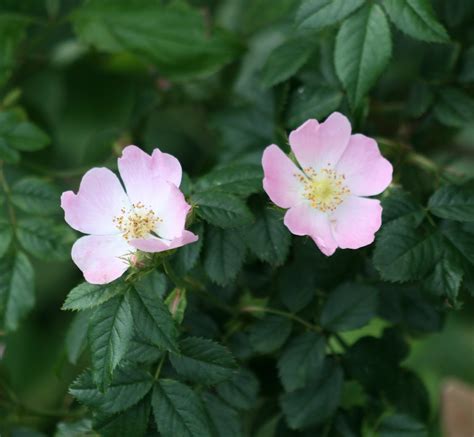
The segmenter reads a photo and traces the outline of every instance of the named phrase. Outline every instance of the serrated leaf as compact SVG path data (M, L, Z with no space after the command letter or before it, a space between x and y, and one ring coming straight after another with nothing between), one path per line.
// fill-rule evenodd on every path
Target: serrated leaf
M440 236L439 232L416 228L410 217L406 217L394 221L385 225L378 234L376 241L376 245L373 257L374 264L384 280L399 282L420 279L429 272L441 255L440 244Z
M147 274L134 283L134 287L141 293L146 294L157 297L162 299L165 295L168 287L168 283L167 278L164 274L156 270L155 270Z
M344 19L364 4L364 0L353 0L349 1L345 0L304 0L297 12L296 17L296 24L300 27L314 30L318 30L336 23Z
M265 354L274 352L282 346L290 334L291 333L292 325L291 320L277 315L267 315L262 319L255 322L250 328L249 335L249 339L252 346L257 352Z
M226 403L221 401L218 397L210 393L204 393L202 396L203 403L212 423L214 432L213 434L217 437L242 437L243 435L241 420L237 412L233 408L229 407Z
M450 301L455 302L460 288L464 272L461 265L453 259L444 256L436 265L433 272L426 280L424 287L433 294L440 296L447 296Z
M196 193L191 199L197 206L196 210L199 216L211 224L223 228L231 228L245 225L253 222L253 216L251 212L244 202L234 195L219 191L205 191L207 192Z
M247 196L262 190L263 171L260 165L242 163L238 163L216 168L209 173L198 179L194 187L196 192L213 191L220 191L241 196Z
M176 272L178 274L184 275L190 271L197 263L199 259L202 249L204 240L204 228L203 223L199 223L189 229L193 232L200 237L195 243L186 245L180 248L176 253L173 259L173 265Z
M386 18L380 7L374 3L369 3L345 21L339 30L337 35L335 49L335 65L337 74L348 93L349 99L353 107L359 107L361 102L385 68L391 56L392 47L390 29Z
M328 298L323 307L321 315L321 324L324 328L334 332L339 332L359 328L368 323L371 318L375 316L378 302L378 296L377 289L370 286L353 283L347 283L338 287L329 294Z
M280 400L282 409L287 422L291 429L304 429L324 423L335 411L339 404L341 395L343 380L343 374L341 368L330 360L326 360L323 371L314 382L304 387L283 395Z
M433 214L444 219L450 219L458 221L474 222L474 184L470 183L462 186L449 185L440 188L431 196L428 203L428 207Z
M441 228L442 233L464 258L474 266L474 225L471 223L445 222Z
M141 337L135 336L130 340L127 352L124 358L125 361L148 364L155 363L162 357L165 352Z
M98 408L102 413L113 414L127 409L141 400L151 389L153 385L153 378L148 372L138 367L124 367L116 370L110 384L104 392L100 391L94 382L92 372L88 370L80 375L72 384L69 391L79 402L92 408Z
M89 322L92 312L89 310L85 310L75 315L66 333L65 344L67 358L71 364L77 364L78 360L85 349L87 344L87 334Z
M262 71L262 82L264 86L269 87L273 86L286 80L292 76L306 63L317 46L309 39L305 37L299 37L285 41L272 51L265 64Z
M212 433L207 415L201 400L192 389L177 381L166 379L161 379L155 384L152 399L153 412L158 430L163 437L174 437L178 436L183 437L208 436L212 435Z
M461 128L471 121L474 117L474 98L465 92L455 87L447 87L440 90L434 109L434 114L439 122L447 126Z
M112 283L97 285L85 282L77 286L70 291L62 307L63 310L84 310L89 308L93 308L107 301L125 290L127 286L120 280Z
M2 321L3 329L7 331L13 331L17 329L20 320L33 308L35 300L34 287L34 270L27 256L22 252L18 252L12 256L6 256L0 260L0 316Z
M40 150L47 146L50 142L49 136L34 124L27 121L21 121L10 128L7 132L3 133L3 137L10 146L17 150L27 152L32 152Z
M5 220L0 218L0 258L3 257L9 248L13 237L12 230L11 226L9 222Z
M172 364L178 373L188 380L202 384L211 385L219 383L229 378L233 373L237 366L236 362L227 348L210 340L196 337L189 337L179 342L180 354L171 354L170 359Z
M324 361L326 344L323 336L313 332L307 332L292 339L285 348L278 361L278 365L279 375L286 392L290 392L296 389L303 387L316 377L318 373L321 369Z
M128 344L132 336L134 325L131 312L129 300L127 294L115 296L97 308L90 321L88 335L88 339L91 353L92 373L94 381L101 390L110 384L114 370L124 356L127 350Z
M243 233L249 250L255 254L261 260L276 266L283 264L288 254L291 242L291 236L287 229L283 223L283 216L281 212L274 209L266 208L257 216L256 222L248 229Z
M59 203L60 192L55 186L41 179L32 177L28 177L22 179L15 183L12 187L11 199L15 206L30 214L37 214L41 215L54 214L60 212Z
M422 206L414 200L410 194L400 189L395 189L390 191L388 196L384 197L382 200L383 213L382 214L382 223L385 225L394 220L404 218L407 220L411 220L414 226L418 226L424 218L424 211Z
M245 255L246 249L245 243L242 238L240 232L236 230L225 230L214 228L210 228L207 233L206 246L206 251L204 259L204 264L205 270L210 279L218 284L225 285L234 279L242 267Z
M232 376L230 380L220 383L217 387L217 391L220 397L224 399L228 404L238 409L245 410L251 409L256 405L259 388L259 382L255 375L250 371L241 367L238 372Z
M424 82L417 82L412 86L408 100L405 107L405 111L410 117L417 118L421 117L422 115L426 113L433 103L435 95L430 85Z
M67 260L70 256L71 247L76 237L73 231L67 226L63 224L59 224L50 219L37 217L33 218L25 218L18 220L17 227L17 236L19 241L23 248L37 258L43 260Z
M100 433L100 436L107 437L128 437L132 435L135 437L144 437L147 431L151 407L150 397L149 395L135 405L123 412L110 416L97 415L94 419L94 429Z
M412 37L423 41L432 42L449 42L449 37L442 24L438 22L432 8L429 0L383 0L382 4L392 21L399 29Z
M177 329L174 321L167 307L158 295L155 294L149 290L136 288L131 290L130 295L130 300L136 332L147 341L154 345L163 349L178 352L177 341Z

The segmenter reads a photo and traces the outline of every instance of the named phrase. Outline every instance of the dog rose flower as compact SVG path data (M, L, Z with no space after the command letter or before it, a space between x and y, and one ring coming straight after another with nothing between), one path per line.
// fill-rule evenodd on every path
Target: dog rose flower
M121 276L128 268L137 250L148 252L160 252L176 248L196 241L199 237L185 229L185 221L190 208L179 188L182 175L181 165L175 157L155 149L151 156L132 145L125 148L122 155L118 160L118 168L126 190L124 190L117 176L108 168L92 168L83 176L77 195L71 191L64 192L61 197L61 206L65 213L65 220L73 228L87 235L78 239L72 247L72 259L81 270L89 283L102 284L110 282Z
M375 140L360 134L351 135L351 126L349 120L342 114L335 112L328 117L326 121L320 124L315 120L309 120L289 135L289 142L298 166L276 145L267 146L263 154L262 163L264 172L263 187L270 198L277 206L287 209L283 222L293 234L301 236L310 236L322 252L328 256L332 255L338 247L355 249L371 244L377 231L381 225L382 208L378 200L365 197L379 194L386 189L392 179L392 165L381 155Z

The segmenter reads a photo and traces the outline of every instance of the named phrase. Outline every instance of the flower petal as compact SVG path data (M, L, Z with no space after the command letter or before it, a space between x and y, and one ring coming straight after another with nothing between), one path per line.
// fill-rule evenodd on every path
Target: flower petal
M321 212L306 204L300 204L289 209L286 213L284 219L284 223L293 234L302 236L306 235L310 236L324 254L328 256L332 255L338 246L333 236L327 214Z
M339 247L344 248L357 249L370 244L374 241L375 235L381 225L382 208L379 201L375 199L370 199L354 196L349 196L336 210L330 217L331 224L334 237Z
M180 247L194 242L198 240L198 236L191 232L186 230L184 230L181 236L170 241L159 238L153 236L147 237L149 238L131 240L130 243L136 248L145 252L160 252Z
M94 284L103 284L111 282L121 276L129 268L128 258L137 250L128 244L120 235L110 235L104 236L90 235L79 238L73 246L71 255L74 262L82 271L87 282Z
M182 176L182 169L179 160L172 155L165 153L161 152L158 148L155 148L152 154L152 162L154 174L170 182L179 187L181 182Z
M93 168L83 176L77 195L71 191L64 192L61 197L61 206L65 213L65 221L73 228L84 233L100 235L109 235L119 233L112 220L114 217L120 214L122 208L128 209L129 205L129 201L116 175L108 169L104 168Z
M339 162L336 167L337 174L344 174L346 184L353 194L359 196L370 196L378 194L385 190L392 180L392 176L393 168L389 161L382 156L375 140L360 134L356 134L351 136L349 143Z
M264 172L263 187L273 203L283 208L288 208L299 203L301 196L301 185L297 178L297 174L302 176L301 172L297 167L279 147L275 145L270 145L264 151L262 159L262 164Z
M320 124L315 120L309 120L295 130L290 133L289 140L292 149L298 161L302 168L311 167L317 171L324 167L330 166L334 167L342 155L349 141L351 133L351 125L348 119L343 115L337 112L333 112L324 122Z

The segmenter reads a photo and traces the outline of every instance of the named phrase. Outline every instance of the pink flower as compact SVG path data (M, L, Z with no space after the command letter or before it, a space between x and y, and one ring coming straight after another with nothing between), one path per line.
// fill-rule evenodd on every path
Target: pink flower
M179 188L181 182L182 172L179 161L173 156L155 149L150 156L134 145L124 148L122 156L118 160L119 171L127 191L125 192L117 176L107 168L92 168L83 177L77 195L70 191L64 192L61 197L61 206L65 213L65 220L72 228L89 235L78 238L72 249L72 259L81 270L89 283L100 284L111 282L121 276L135 259L134 254L138 249L147 252L160 252L176 248L196 241L198 237L185 229L185 221L190 208Z
M320 124L315 120L309 120L289 135L289 143L299 165L295 165L276 145L270 145L264 151L262 161L264 172L263 186L272 201L281 208L288 209L284 218L284 223L293 234L301 236L306 235L310 236L322 252L328 256L332 255L338 247L355 249L371 244L374 240L374 235L380 227L382 208L378 200L364 197L376 195L385 190L392 180L392 166L380 153L376 141L361 134L351 135L351 125L347 118L336 111Z

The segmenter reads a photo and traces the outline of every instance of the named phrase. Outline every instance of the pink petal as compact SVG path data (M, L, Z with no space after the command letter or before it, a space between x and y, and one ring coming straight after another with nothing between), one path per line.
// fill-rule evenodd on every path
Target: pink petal
M349 141L351 133L351 126L349 120L343 115L337 112L333 112L324 122L320 124L315 120L309 120L295 130L290 133L289 140L292 149L298 161L302 168L312 167L316 171L329 165L334 167L342 155Z
M359 196L369 196L378 194L385 190L392 180L392 164L381 155L377 144L375 140L360 134L356 134L351 136L349 144L336 167L337 174L344 174L346 179L346 184L353 194Z
M194 242L198 240L198 236L189 231L184 230L181 236L172 240L166 240L152 236L144 239L139 239L131 240L130 244L131 244L138 249L147 252L160 252L180 247Z
M370 199L354 196L349 196L336 210L330 217L334 237L339 247L344 248L356 249L371 244L374 240L375 234L381 225L382 208L379 201L374 199Z
M323 213L312 207L306 204L300 204L289 209L286 213L284 219L284 223L293 234L302 236L307 235L311 237L319 248L325 255L329 256L333 254L337 248L337 244L333 236L327 214Z
M181 182L182 176L182 169L179 160L172 155L165 153L161 152L158 148L155 148L152 154L153 167L155 174L179 187Z
M75 242L72 249L72 258L75 263L82 271L87 282L94 284L103 284L111 282L121 276L129 267L128 259L136 249L128 244L120 235L112 235L104 236L91 235L82 237Z
M61 206L65 213L65 221L73 228L81 232L90 234L105 235L115 234L118 232L112 220L116 216L120 214L122 208L129 209L129 201L116 175L108 169L104 168L93 168L84 175L81 181L78 193L76 194L71 191L64 192L61 197Z
M298 203L301 197L301 185L297 178L297 175L302 175L301 171L295 165L282 151L277 145L270 145L264 151L262 159L262 164L264 172L263 187L273 203L283 208L288 208Z

